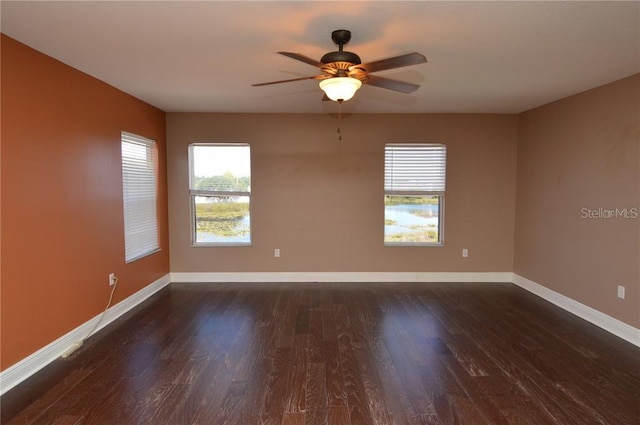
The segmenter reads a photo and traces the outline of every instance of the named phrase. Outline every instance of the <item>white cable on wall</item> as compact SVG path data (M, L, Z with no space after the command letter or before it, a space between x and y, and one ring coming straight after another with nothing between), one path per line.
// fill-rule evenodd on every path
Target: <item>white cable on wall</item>
M63 359L68 357L82 346L87 339L92 336L104 318L108 310L111 305L114 293L117 286L118 280L115 276L112 289L106 306L103 312L96 323L90 331L85 338L72 344L61 356Z

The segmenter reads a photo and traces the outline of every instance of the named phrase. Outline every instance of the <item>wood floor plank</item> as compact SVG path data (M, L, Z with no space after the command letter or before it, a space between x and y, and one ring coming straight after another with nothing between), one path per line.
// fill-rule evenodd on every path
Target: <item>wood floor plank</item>
M308 305L301 305L297 307L295 334L309 334L310 318L310 309Z
M324 363L323 338L323 328L322 313L320 309L310 310L309 321L309 344L308 348L309 352L309 363Z
M325 377L327 392L327 406L346 406L346 397L343 376L341 366L339 349L337 340L333 341L328 341L324 343Z
M307 383L305 422L306 425L323 425L327 423L327 410L328 404L326 386L326 376L324 363L309 363L308 368L307 377L308 385Z
M295 336L291 366L288 372L288 377L285 398L284 412L289 413L297 413L304 412L306 408L307 365L308 363L308 334L300 334Z
M379 384L385 400L390 409L394 424L407 424L412 425L419 422L414 419L416 416L399 378L398 373L394 366L390 355L387 350L381 337L377 337L372 341L373 345L370 349L372 350L377 366L380 379Z
M534 409L531 410L532 402L522 391L517 384L501 375L491 376L477 378L475 381L482 392L500 411L510 424L517 425L546 425L554 423L552 419L546 415L542 415Z
M384 345L390 357L397 374L403 390L413 408L408 414L429 415L437 415L435 408L435 400L443 391L440 381L435 379L433 366L439 367L435 359L427 363L416 362L415 358L411 359L412 355L401 342L400 333L406 324L403 319L406 315L405 308L392 299L385 307L386 319L386 327L383 337Z
M91 338L71 358L57 361L2 396L1 423L39 425L205 425L217 424L251 425L442 425L463 424L520 425L638 425L640 421L640 349L510 284L454 283L311 283L303 285L288 283L171 284Z
M295 335L295 327L297 312L296 298L289 291L286 304L283 302L284 306L284 310L281 315L277 316L279 319L278 326L280 327L280 331L277 342L277 348L292 348L294 343Z
M328 424L333 425L354 425L351 421L348 407L344 406L328 406Z
M461 387L470 403L478 411L488 424L493 425L509 425L509 421L505 417L497 406L489 399L485 395L482 390L477 384L477 377L487 375L473 375L463 364L459 362L455 356L442 356L441 359L445 366Z
M371 414L369 407L368 397L366 391L366 387L361 376L357 353L349 333L339 334L339 344L341 360L341 365L345 387L345 391L350 412L350 419L352 423L366 425L374 425L375 423Z
M263 359L256 360L256 365L246 386L246 391L244 394L238 418L234 423L239 424L261 423L261 414L263 413L265 396L268 388L269 377L273 375L274 361L270 359ZM283 401L274 399L274 403L282 405ZM288 352L284 357L280 362L286 362ZM271 388L279 387L278 383L273 383ZM280 417L281 412L276 412L276 417ZM207 422L211 424L216 422Z
M261 360L256 358L257 344L251 344L255 339L255 316L247 311L244 307L245 294L239 292L228 307L228 319L216 318L216 322L220 328L219 338L215 342L220 345L218 355L212 360L218 364L216 376L202 392L203 396L196 412L192 420L194 424L210 424L219 421L227 421L229 417L235 417L242 413L241 399L237 394L237 386L242 386L245 381L238 378L238 371L241 363L247 364L250 371L247 375L253 377L253 373L258 374L261 370L256 364ZM247 348L243 356L233 355L239 352L235 347Z
M51 425L81 425L84 419L84 417L80 416L69 415L65 415L57 418Z
M283 420L281 425L304 425L305 423L305 413L291 413L285 412L283 415Z
M33 403L23 410L21 416L10 422L9 425L13 425L30 424L46 413L48 408L58 402L60 398L70 391L80 382L91 374L91 370L82 369L72 371L66 377ZM69 415L63 415L59 417L66 417ZM81 417L79 416L69 416L72 417Z
M281 425L285 408L285 399L287 387L288 370L291 368L292 348L278 348L273 362L273 366L270 372L265 391L266 392L262 407L261 416L263 425Z
M438 416L436 415L416 415L410 417L411 423L417 425L444 425L440 420Z

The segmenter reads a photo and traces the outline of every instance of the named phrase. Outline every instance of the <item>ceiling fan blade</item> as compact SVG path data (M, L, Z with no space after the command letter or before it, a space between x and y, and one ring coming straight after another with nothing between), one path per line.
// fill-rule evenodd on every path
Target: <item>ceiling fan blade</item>
M417 90L420 86L416 84L404 82L387 78L377 76L373 75L368 75L367 79L362 82L369 85L370 85L403 93L408 94L413 92Z
M279 54L283 55L296 60L301 61L310 65L320 68L321 68L326 65L325 64L309 57L298 53L288 52L284 52L280 51Z
M352 68L364 68L367 73L403 67L428 62L425 56L416 52L407 54L398 56L353 66Z
M251 85L255 87L258 86L262 86L282 83L298 81L307 80L319 80L327 78L331 77L330 76L324 75L316 75L318 76L303 77L291 79L275 81L268 82L262 83L253 84Z

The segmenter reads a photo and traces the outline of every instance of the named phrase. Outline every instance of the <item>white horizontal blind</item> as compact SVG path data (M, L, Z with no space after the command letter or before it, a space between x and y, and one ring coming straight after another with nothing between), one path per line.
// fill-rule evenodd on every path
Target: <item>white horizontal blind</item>
M121 140L122 160L123 194L125 238L125 258L127 263L155 252L159 249L157 211L157 186L155 141L138 136L130 133L122 132Z
M445 191L446 175L446 146L442 144L386 144L385 149L385 194L420 194L443 195Z

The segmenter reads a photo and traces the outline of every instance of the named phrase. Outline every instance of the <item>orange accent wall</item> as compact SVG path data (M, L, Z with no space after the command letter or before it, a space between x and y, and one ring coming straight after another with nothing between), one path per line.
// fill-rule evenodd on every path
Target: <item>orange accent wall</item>
M104 308L109 296L108 274L114 272L119 278L114 304L138 291L169 272L169 254L166 177L165 113L111 86L32 49L2 34L1 43L1 223L1 369L5 369L99 314ZM161 252L125 265L120 148L120 131L127 131L157 140L159 160L159 215Z

